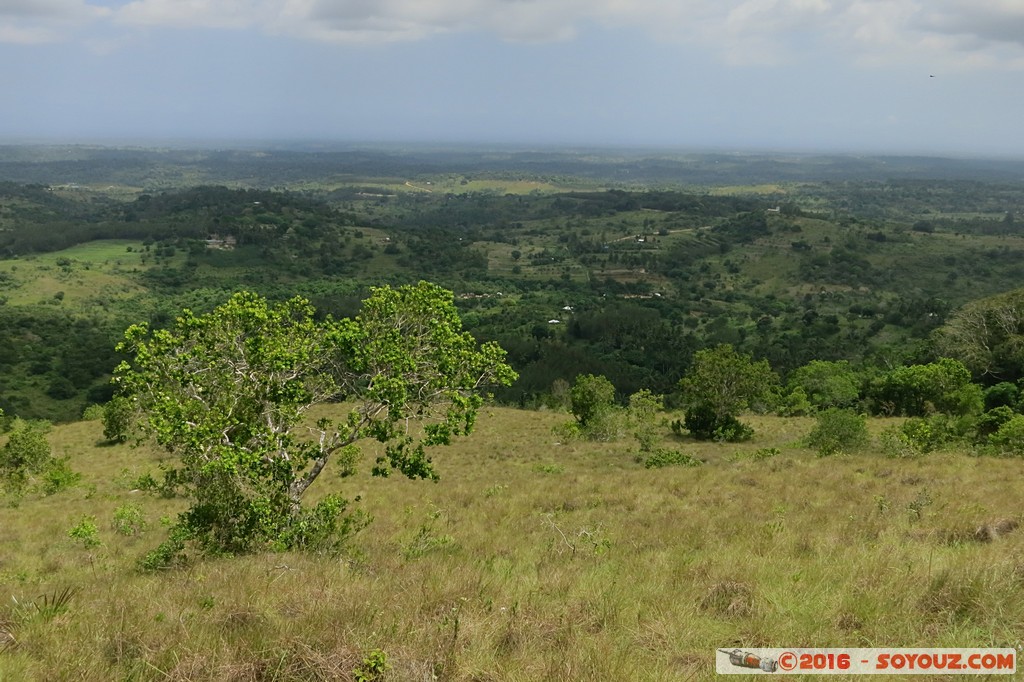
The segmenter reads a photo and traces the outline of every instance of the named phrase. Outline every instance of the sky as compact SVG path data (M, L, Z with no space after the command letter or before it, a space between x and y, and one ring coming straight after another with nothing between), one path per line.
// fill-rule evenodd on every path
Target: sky
M587 146L760 151L839 152L1024 157L1024 0L0 0L0 141L116 142L121 141L304 141Z

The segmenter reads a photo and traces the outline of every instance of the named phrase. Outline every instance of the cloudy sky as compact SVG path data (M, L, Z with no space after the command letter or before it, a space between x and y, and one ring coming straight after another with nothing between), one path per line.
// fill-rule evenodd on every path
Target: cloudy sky
M998 155L1024 156L1024 0L0 0L0 140L299 140L496 143Z

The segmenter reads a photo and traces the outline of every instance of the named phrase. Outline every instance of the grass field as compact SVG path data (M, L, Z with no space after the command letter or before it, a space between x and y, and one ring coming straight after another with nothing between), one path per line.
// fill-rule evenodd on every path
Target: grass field
M821 460L799 444L811 421L751 416L755 441L740 445L694 443L663 432L664 443L707 460L703 467L646 469L635 461L632 443L562 442L551 430L568 415L486 407L473 436L435 454L442 478L440 484L364 477L340 480L328 470L311 493L343 490L374 518L343 557L275 554L205 560L187 569L157 574L139 573L134 561L163 538L161 518L173 515L183 503L134 492L133 480L158 466L159 452L100 444L101 424L89 421L59 427L50 435L55 455L69 454L72 467L86 475L82 485L48 498L29 497L0 511L5 550L0 563L0 680L351 680L373 650L383 651L389 670L364 680L699 680L713 678L714 648L767 646L1013 646L1024 637L1024 530L1015 530L1024 491L1024 462L947 452L916 460L888 460L873 451ZM127 508L141 512L146 528L137 534L116 533L111 524ZM85 516L96 520L98 546L67 535ZM886 422L870 423L876 435Z
M128 240L97 240L52 253L40 254L18 259L0 260L0 271L10 277L13 286L0 291L11 305L28 305L51 301L61 292L60 299L64 305L86 307L94 299L108 301L132 297L144 291L131 275L154 266L154 256L145 252L140 242ZM179 265L185 260L183 254L161 261Z

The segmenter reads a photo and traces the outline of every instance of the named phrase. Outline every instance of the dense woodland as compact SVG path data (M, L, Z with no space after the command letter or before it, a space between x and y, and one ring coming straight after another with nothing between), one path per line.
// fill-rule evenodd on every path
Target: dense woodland
M0 407L9 415L63 421L77 418L86 405L109 400L114 347L129 323L167 324L184 306L203 313L243 288L278 300L301 294L324 315L350 316L373 285L431 280L453 290L466 328L477 338L501 343L521 378L496 396L506 403L530 406L551 403L552 386L589 372L610 378L621 400L643 387L670 396L696 350L724 343L767 362L783 377L812 361L849 361L860 375L867 401L871 378L900 365L931 362L941 357L935 334L966 304L1015 289L1024 276L1024 185L1014 164L910 159L680 157L655 159L550 154L223 152L9 148L0 162ZM988 385L1019 379L1019 369L991 373L975 367L976 380Z

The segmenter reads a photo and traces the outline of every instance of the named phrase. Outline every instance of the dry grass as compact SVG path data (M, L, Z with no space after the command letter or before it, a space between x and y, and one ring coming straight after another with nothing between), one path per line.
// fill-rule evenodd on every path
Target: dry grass
M822 460L797 445L811 423L800 419L750 418L758 436L743 446L676 442L665 427L665 446L680 448L708 462L702 467L647 470L635 462L631 443L562 442L551 431L566 415L492 408L484 411L475 435L435 454L443 478L439 484L363 477L341 480L328 471L314 493L340 488L376 518L344 557L274 554L204 561L188 569L153 575L136 572L134 560L161 540L160 516L172 515L181 503L132 493L130 480L156 468L158 453L97 445L102 427L95 422L58 427L52 435L56 453L70 452L74 468L86 474L86 485L50 498L26 499L17 507L0 509L5 551L0 558L0 680L346 680L374 648L387 653L387 680L675 680L712 678L714 648L740 646L1018 646L1024 630L1024 531L1020 530L1024 462L945 453L914 461L887 460L874 453ZM113 511L129 501L144 506L150 527L140 535L125 537L110 529ZM103 546L89 550L66 535L84 514L98 518ZM69 586L78 589L64 611L46 616L30 605ZM772 447L780 453L764 460L734 455Z

